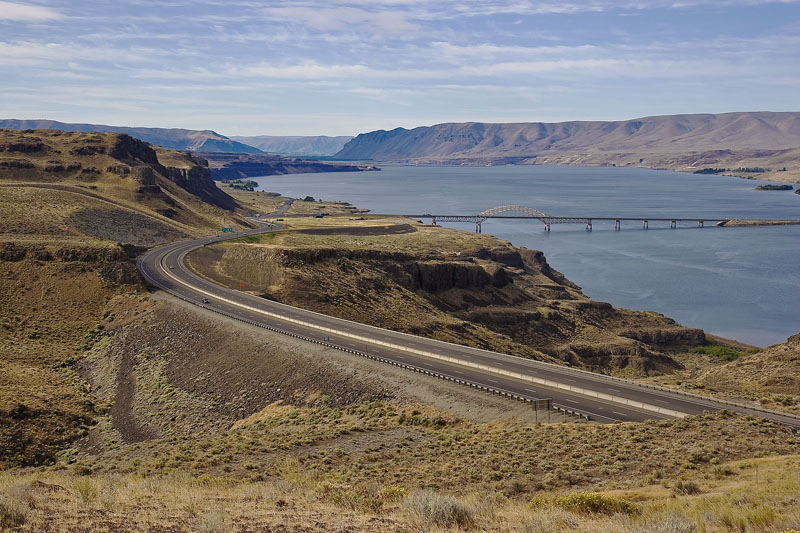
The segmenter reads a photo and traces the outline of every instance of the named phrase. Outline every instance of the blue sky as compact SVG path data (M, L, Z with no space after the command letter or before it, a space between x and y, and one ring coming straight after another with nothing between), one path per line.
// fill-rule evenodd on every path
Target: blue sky
M529 0L336 0L258 1L184 0L0 1L0 118L36 118L120 125L212 129L227 135L351 135L371 130L468 121L504 122L621 119L663 114L757 110L800 111L800 1L718 0L601 0L540 2Z

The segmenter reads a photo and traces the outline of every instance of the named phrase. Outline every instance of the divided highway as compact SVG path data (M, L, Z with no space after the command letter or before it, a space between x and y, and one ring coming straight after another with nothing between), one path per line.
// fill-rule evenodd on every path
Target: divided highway
M223 240L270 231L271 225L230 235L205 238L169 244L149 251L138 258L137 266L146 280L154 286L213 311L278 330L316 340L345 350L359 352L401 365L409 365L457 380L469 381L487 388L501 390L529 400L551 398L554 405L578 411L597 422L640 421L651 418L677 418L723 409L764 418L800 428L800 417L741 405L725 403L706 398L647 387L628 381L579 370L396 332L332 317L267 300L241 291L225 288L197 275L185 265L185 256L194 249Z

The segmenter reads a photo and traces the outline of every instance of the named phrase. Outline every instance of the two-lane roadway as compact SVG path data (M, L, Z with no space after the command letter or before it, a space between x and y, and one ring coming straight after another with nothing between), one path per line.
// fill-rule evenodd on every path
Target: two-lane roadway
M724 409L769 419L800 428L800 417L739 405L733 405L698 396L650 388L628 381L588 372L392 331L332 317L267 300L247 293L220 286L198 275L185 265L185 256L194 249L223 240L274 230L274 226L264 226L225 236L204 238L165 245L146 252L137 261L138 268L149 283L186 300L226 315L327 343L343 349L357 351L402 364L410 365L443 375L506 391L528 399L552 398L553 404L581 411L598 422L625 421L640 421L650 418L676 418Z

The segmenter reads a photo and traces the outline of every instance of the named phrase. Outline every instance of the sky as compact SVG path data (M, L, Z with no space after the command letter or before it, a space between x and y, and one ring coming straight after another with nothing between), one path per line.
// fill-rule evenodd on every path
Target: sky
M267 2L231 0L92 0L0 1L0 118L41 119L118 125L212 129L225 135L352 135L377 129L408 128L445 122L515 122L583 120L619 120L652 115L741 111L800 111L800 0L586 0L582 1L484 0L280 0Z

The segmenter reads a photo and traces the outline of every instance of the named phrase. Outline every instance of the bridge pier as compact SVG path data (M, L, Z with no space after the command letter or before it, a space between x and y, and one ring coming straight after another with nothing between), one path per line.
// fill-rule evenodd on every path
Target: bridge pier
M615 230L618 231L621 229L621 225L620 220L616 220L615 223Z
M646 230L647 228L648 230L649 226L648 220L643 220L642 223L642 228Z
M592 221L589 219L586 224L586 230L588 231L592 231Z
M544 230L547 232L551 231L550 230L550 225L549 223L545 223L544 226Z
M670 228L672 229L676 229L676 222L675 220L671 220L670 223Z
M704 221L702 220L698 220L698 227L704 227Z

